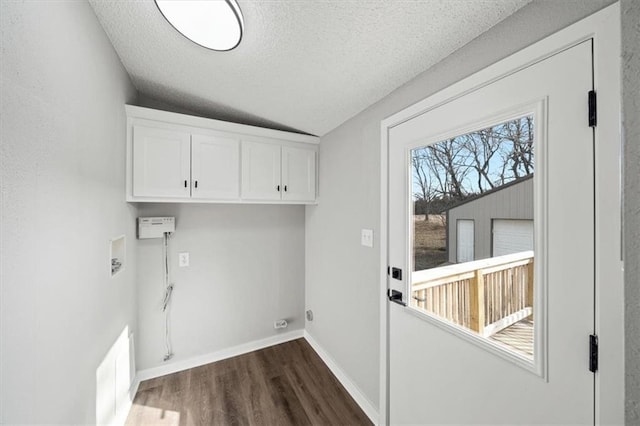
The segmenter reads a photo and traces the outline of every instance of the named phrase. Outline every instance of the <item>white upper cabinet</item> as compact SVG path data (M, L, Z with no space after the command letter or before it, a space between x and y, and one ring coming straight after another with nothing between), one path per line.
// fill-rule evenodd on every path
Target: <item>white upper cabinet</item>
M282 146L282 200L289 201L313 201L316 197L316 149Z
M201 199L238 200L240 196L240 154L239 141L236 139L220 137L198 135L194 134L191 141L191 148L192 198Z
M127 136L126 197L129 202L163 202L312 204L316 203L318 137L310 136L172 113L127 105Z
M292 201L297 202L314 201L316 196L316 186L315 147L301 147L283 146L279 144L242 141L242 198L246 200L253 200Z
M281 170L281 146L276 144L242 141L242 198L249 200L280 200L281 182L280 178Z
M155 197L190 198L190 140L191 136L188 132L184 132L140 126L133 126L133 196Z

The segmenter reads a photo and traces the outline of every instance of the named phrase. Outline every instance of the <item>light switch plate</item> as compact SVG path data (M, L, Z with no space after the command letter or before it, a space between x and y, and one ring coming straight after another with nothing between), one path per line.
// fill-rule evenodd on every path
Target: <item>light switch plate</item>
M182 252L178 254L179 260L179 267L185 267L189 266L189 252Z
M362 229L361 232L361 245L367 247L373 247L373 230L369 229Z

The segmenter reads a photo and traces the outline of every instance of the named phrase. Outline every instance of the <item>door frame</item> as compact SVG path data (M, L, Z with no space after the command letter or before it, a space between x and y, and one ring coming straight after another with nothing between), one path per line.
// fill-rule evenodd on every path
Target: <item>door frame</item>
M388 137L390 129L413 118L483 87L586 40L593 39L593 61L594 87L598 100L598 125L594 128L595 186L595 319L594 330L599 340L599 370L595 375L595 424L624 424L624 302L622 262L621 183L620 155L621 151L620 15L620 4L615 3L576 23L406 108L381 121L380 170L380 290L380 375L379 424L389 425L389 303L386 297L388 285ZM585 360L588 348L588 336L585 336ZM586 110L587 97L585 92L585 126L587 122ZM620 210L612 212L612 206Z

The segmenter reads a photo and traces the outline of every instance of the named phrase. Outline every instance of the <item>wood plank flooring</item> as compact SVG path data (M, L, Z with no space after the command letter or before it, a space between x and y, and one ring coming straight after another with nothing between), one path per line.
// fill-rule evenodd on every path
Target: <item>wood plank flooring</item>
M126 423L128 425L267 425L372 425L370 421L307 342L303 338L293 341L177 373L141 382Z

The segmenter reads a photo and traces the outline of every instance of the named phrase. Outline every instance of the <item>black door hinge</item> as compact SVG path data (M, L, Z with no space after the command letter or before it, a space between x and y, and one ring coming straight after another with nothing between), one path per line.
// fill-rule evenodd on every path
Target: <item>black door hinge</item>
M588 94L588 115L589 127L596 127L597 123L597 100L595 91L591 90Z
M403 300L403 293L397 290L392 289L388 289L387 294L389 301L399 304L403 306L406 306L406 304Z
M589 370L594 373L598 371L598 339L597 335L589 335Z

